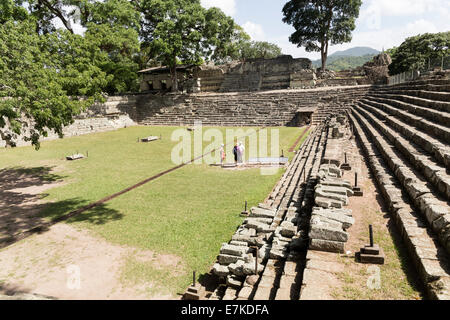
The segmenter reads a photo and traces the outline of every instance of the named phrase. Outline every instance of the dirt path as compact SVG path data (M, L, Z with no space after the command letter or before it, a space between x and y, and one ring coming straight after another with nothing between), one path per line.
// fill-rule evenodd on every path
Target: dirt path
M148 289L152 287L152 283L143 282L136 285L132 283L125 285L121 278L127 258L131 255L139 259L151 260L156 268L175 269L180 265L180 258L168 255L154 255L153 252L109 244L105 240L92 236L87 230L78 230L71 226L61 223L53 226L43 234L33 236L19 243L13 245L0 251L0 294L30 293L62 299L178 299L176 296L151 294Z
M348 208L351 210L356 223L346 231L349 233L349 240L346 245L347 254L341 254L322 252L313 252L313 264L307 268L315 270L312 274L314 279L310 279L315 289L310 291L301 299L350 299L354 300L401 299L421 299L420 286L413 278L417 278L415 271L411 268L412 264L407 257L406 250L403 245L395 227L390 221L388 212L383 206L381 195L379 194L364 160L364 156L357 147L355 140L349 140L344 148L349 162L352 167L352 171L345 171L343 178L354 184L355 171L358 173L358 185L363 187L364 197L350 197ZM362 246L369 243L368 225L373 224L375 242L383 248L386 256L386 261L384 265L375 265L356 263L354 254L359 251Z
M46 197L45 191L64 184L62 177L55 173L53 167L45 167L25 168L19 167L17 168L9 168L0 170L0 244L16 234L25 231L43 223L45 221L37 216L43 206L42 199Z
M172 255L159 255L150 251L110 244L105 240L95 236L86 230L78 230L76 227L63 223L53 225L40 234L36 233L25 239L0 250L0 300L12 295L19 295L25 299L39 299L46 296L61 299L176 299L180 297L156 293L158 289L148 290L156 286L138 277L131 282L125 278L126 264L132 259L143 262L153 269L176 273L184 267L180 258ZM45 205L46 190L66 184L55 168L47 166L32 168L9 168L0 170L0 243L19 233L46 223L38 214Z

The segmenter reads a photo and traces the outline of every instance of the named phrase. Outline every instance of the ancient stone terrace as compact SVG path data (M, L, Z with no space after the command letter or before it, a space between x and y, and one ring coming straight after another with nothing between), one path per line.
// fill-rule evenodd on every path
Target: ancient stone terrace
M344 140L353 132L381 193L384 202L389 209L390 216L404 242L429 298L448 300L450 296L450 179L448 172L450 168L450 80L422 80L406 84L373 88L352 104L342 104L342 108L328 109L320 115L328 119L315 127L294 157L283 176L264 203L251 209L250 215L236 232L229 243L223 245L212 273L224 279L223 285L219 286L209 298L229 300L304 299L317 298L321 290L314 275L315 265L330 266L327 256L318 254L316 250L343 253L349 235L346 231L355 221L350 210L344 208L348 202L346 198L353 195L350 183L340 179L343 156L342 152ZM339 127L330 122L330 113L341 114L337 117L342 124L346 124L346 135L342 136Z
M385 199L389 205L392 216L396 222L430 296L439 299L450 299L450 265L449 261L450 247L450 177L448 173L450 168L450 93L448 80L419 81L388 87L383 87L372 91L352 107L350 118L357 136L366 153L367 159Z
M351 87L339 87L303 90L285 90L245 93L209 94L175 95L165 95L161 96L147 95L137 96L136 108L137 116L136 123L152 125L188 126L193 125L195 121L202 121L203 125L214 126L297 126L302 124L302 109L309 115L309 122L319 123L329 110L339 108L344 109L366 94L370 86L355 86Z

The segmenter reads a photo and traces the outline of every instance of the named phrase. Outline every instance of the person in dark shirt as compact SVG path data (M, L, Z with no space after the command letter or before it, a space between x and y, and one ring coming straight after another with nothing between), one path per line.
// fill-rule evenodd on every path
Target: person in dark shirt
M236 164L238 160L238 155L239 149L237 148L239 148L237 143L236 143L233 149L233 153L235 161Z

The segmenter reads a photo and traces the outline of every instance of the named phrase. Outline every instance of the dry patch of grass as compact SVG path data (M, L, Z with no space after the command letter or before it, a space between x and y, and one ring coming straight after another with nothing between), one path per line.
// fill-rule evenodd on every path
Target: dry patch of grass
M342 259L346 265L346 271L338 274L338 277L342 283L342 288L334 288L332 294L336 299L357 300L414 300L421 299L421 289L411 265L406 254L406 249L401 242L401 240L395 233L394 226L390 226L386 225L387 220L381 212L367 209L365 214L364 225L372 224L374 233L374 242L378 244L383 248L385 255L385 265L368 265L355 262L353 258ZM358 237L362 243L368 243L368 231L360 230ZM379 278L379 286L376 284Z

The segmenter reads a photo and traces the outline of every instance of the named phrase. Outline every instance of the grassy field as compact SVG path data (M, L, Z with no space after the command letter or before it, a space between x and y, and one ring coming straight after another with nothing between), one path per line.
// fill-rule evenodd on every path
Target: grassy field
M151 250L160 254L171 254L180 257L180 271L175 275L155 269L145 262L130 256L123 271L123 281L135 282L150 281L157 284L152 290L174 294L183 291L190 281L192 269L201 274L206 272L215 259L222 242L227 242L243 219L238 216L246 199L251 207L264 200L282 174L283 170L274 175L261 175L259 169L239 170L226 170L204 164L191 164L118 197L103 205L72 218L68 223L89 229L113 243ZM63 185L46 191L45 199L48 203L41 212L41 216L46 219L58 217L87 204L122 190L164 170L176 166L171 160L172 148L178 144L169 138L176 127L132 127L115 131L44 142L38 152L31 147L0 150L0 168L41 175L45 179L53 181L64 181ZM293 154L287 151L304 129L298 128L277 128L280 138L280 151L292 159ZM90 155L85 159L73 162L65 161L64 157L77 151ZM137 138L150 135L162 136L162 140L149 143L137 143ZM231 146L227 146L227 160L232 161ZM271 137L269 128L267 142L269 151ZM248 154L249 147L247 138L245 147ZM224 134L227 128L219 128ZM205 141L204 146L211 143Z

